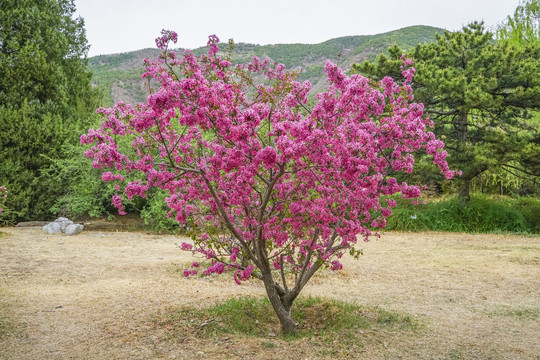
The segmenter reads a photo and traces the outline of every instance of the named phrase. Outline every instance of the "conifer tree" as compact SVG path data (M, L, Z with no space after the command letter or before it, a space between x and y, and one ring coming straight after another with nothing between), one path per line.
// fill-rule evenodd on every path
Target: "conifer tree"
M492 33L486 32L482 23L472 23L458 32L447 32L437 36L436 42L417 46L406 54L414 59L417 71L414 84L415 100L424 104L426 111L435 122L435 133L445 141L449 154L449 166L463 170L459 193L461 205L466 206L470 198L470 185L472 180L487 170L497 168L539 176L538 157L533 155L539 148L533 144L538 140L538 124L531 121L532 111L540 108L540 48L536 42L517 48L506 42L494 42ZM354 70L379 81L385 74L395 74L399 68L399 59L404 52L396 46L389 48L389 56L381 55L372 63L367 62L353 65Z

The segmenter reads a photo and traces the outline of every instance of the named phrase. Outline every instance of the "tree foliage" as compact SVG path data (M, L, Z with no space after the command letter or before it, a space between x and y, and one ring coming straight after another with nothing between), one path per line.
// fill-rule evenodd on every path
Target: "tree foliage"
M2 186L0 186L0 206L3 206L4 199L7 197L8 191L6 187ZM0 214L3 211L1 207L0 208Z
M62 191L61 184L40 181L40 172L50 164L49 158L61 157L62 147L66 142L75 143L78 134L90 124L93 110L97 105L96 96L90 85L91 74L86 70L86 55L88 48L85 36L84 24L82 18L72 19L75 8L72 0L2 0L0 16L0 129L0 157L2 164L0 171L0 182L9 188L11 194L5 206L11 210L5 214L12 220L26 218L47 217L51 201Z
M523 46L531 43L540 41L540 0L524 0L519 5L512 16L509 15L497 30L497 38L500 40L506 40L517 46Z
M488 169L500 169L540 177L538 123L532 117L540 105L540 47L536 43L517 48L506 42L494 42L491 33L485 31L482 23L472 23L459 32L439 34L435 43L418 45L406 54L415 60L417 72L413 85L416 100L423 103L428 114L436 121L435 133L446 142L449 153L449 164L463 171L460 193L461 204L468 204L470 182ZM387 73L398 73L399 59L405 51L395 46L390 49L390 56L381 55L372 63L365 62L354 66L354 70L375 79L380 79Z
M110 109L101 109L103 120L99 130L90 129L80 142L93 145L85 154L94 160L94 167L112 169L103 175L104 180L122 183L124 179L134 173L141 173L142 179L127 182L124 188L126 198L146 195L151 188L168 191L166 200L170 216L191 230L193 244L185 243L181 247L203 258L204 264L196 262L184 272L186 276L194 275L202 265L204 275L231 271L237 284L255 277L264 283L268 296L285 332L293 332L296 326L291 316L291 305L311 277L321 268L342 269L340 258L347 253L357 257L361 251L357 246L358 236L368 239L374 229L383 228L396 202L383 196L400 193L403 198L411 199L420 196L419 186L396 182L392 174L399 171L410 172L414 165L413 152L424 151L431 155L447 179L453 176L445 160L444 144L427 130L434 124L423 113L423 105L413 102L410 84L414 71L409 61L403 59L402 68L403 84L388 77L376 86L360 75L346 76L337 65L327 61L325 68L331 85L327 91L319 94L313 110L306 107L310 84L297 82L297 72L287 72L284 65L262 61L255 57L247 64L233 66L229 60L218 56L218 38L210 36L208 53L198 57L188 51L180 58L166 48L169 40L176 40L176 33L165 31L156 43L166 50L158 61L148 62L145 75L160 82L160 89L148 97L148 103L132 106L121 103ZM128 138L133 148L120 152L119 141ZM115 205L123 212L122 194L114 197ZM265 82L259 84L253 79L263 77Z

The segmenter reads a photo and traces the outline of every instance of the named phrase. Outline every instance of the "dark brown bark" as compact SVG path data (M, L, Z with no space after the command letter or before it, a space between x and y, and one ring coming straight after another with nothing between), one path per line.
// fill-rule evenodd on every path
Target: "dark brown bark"
M471 181L467 179L463 179L462 183L459 190L459 203L461 208L467 207L469 205L470 199L470 183Z
M286 284L284 275L283 278L283 287L275 283L273 279L270 267L267 260L263 263L265 267L260 269L262 273L262 279L265 285L268 297L280 322L282 333L287 334L296 333L297 325L292 317L291 310L293 303L300 293L303 288L311 278L320 268L323 263L319 258L311 264L312 258L312 251L309 251L302 268L295 282L294 287L289 290ZM335 240L338 236L335 230L327 246L327 251L332 249L336 252L339 250L341 245L332 248ZM313 237L312 242L316 241L319 235L319 231L315 230Z
M284 295L289 293L288 291L280 296L280 295L270 272L263 271L263 282L270 302L280 322L281 330L282 334L292 334L296 332L297 328L297 323L293 320L291 312L292 304L294 299L290 300Z
M464 173L461 179L461 183L459 189L459 203L462 208L468 206L470 201L470 186L473 179L474 179L488 169L488 165L482 165L474 169L470 170L465 174Z
M457 126L457 138L459 142L458 149L463 155L465 152L466 144L467 140L468 124L468 115L465 111L459 114ZM464 208L469 205L470 199L470 187L471 177L463 176L462 180L458 195L460 207Z
M468 137L468 114L465 112L461 112L459 116L457 127L457 135L458 141L460 142L460 146L464 148Z

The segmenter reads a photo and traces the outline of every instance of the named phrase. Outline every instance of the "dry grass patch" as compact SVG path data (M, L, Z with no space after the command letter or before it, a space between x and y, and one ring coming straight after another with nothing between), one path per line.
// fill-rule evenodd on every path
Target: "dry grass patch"
M536 359L540 353L539 333L540 275L540 238L508 235L481 235L438 233L387 233L380 239L364 244L364 255L357 261L344 258L345 271L337 273L326 271L316 275L303 291L305 298L325 299L296 309L303 336L291 339L279 337L277 323L270 310L267 314L239 312L236 323L228 317L232 311L226 307L219 314L218 309L229 301L239 301L237 308L246 311L245 297L258 304L265 295L263 286L255 280L237 287L229 276L184 279L181 269L193 259L176 245L185 240L174 236L115 232L84 232L74 237L43 235L40 229L1 229L10 236L0 236L0 330L0 359L236 359L513 359ZM357 319L351 327L324 328L345 313L347 319ZM346 310L335 306L334 302L359 307ZM237 328L240 324L253 327L253 334Z

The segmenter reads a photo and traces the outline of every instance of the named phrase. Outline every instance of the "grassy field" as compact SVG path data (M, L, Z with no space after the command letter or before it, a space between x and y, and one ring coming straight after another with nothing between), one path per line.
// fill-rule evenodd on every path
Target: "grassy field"
M192 259L176 246L184 240L174 236L117 232L86 232L74 237L42 235L41 229L3 228L0 245L0 359L342 359L540 359L540 237L508 235L473 235L461 233L385 233L381 238L365 244L364 255L357 261L347 259L341 272L322 272L314 277L294 310L300 329L299 336L286 338L279 335L279 327L266 302L262 285L254 281L238 287L229 275L186 279L182 277L182 267Z

